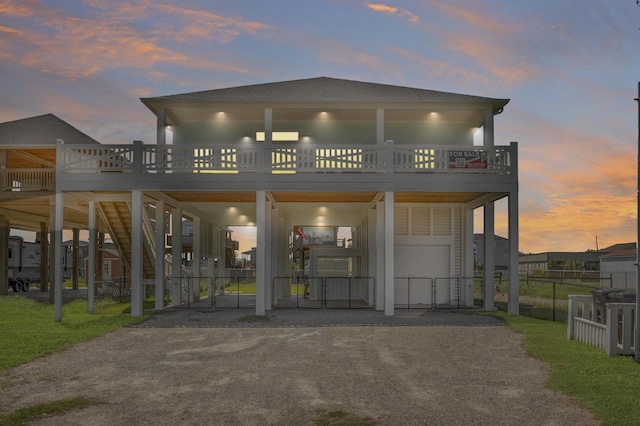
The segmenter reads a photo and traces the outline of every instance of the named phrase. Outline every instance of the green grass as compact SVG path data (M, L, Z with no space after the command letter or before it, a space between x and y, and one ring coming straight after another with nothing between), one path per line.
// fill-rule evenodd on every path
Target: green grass
M558 300L567 300L569 295L591 295L591 289L600 288L600 284L595 282L563 282L555 284L555 298ZM552 282L536 281L530 280L527 284L527 280L520 280L520 295L527 296L540 297L552 299L554 295L554 285ZM507 285L504 283L504 290L507 291Z
M84 398L74 398L51 402L51 403L34 406L21 409L15 412L4 416L0 416L0 426L21 426L40 419L45 416L49 416L66 413L72 410L86 407L94 403Z
M24 297L0 297L0 319L3 328L0 343L0 370L16 366L36 358L65 348L75 343L93 338L103 334L144 320L149 316L133 317L127 312L131 309L128 304L119 304L109 300L96 302L96 314L87 314L87 302L83 300L77 300L62 306L62 321L58 322L54 321L54 306L50 304L43 304Z
M254 281L242 282L238 282L234 280L225 284L225 293L235 293L239 292L241 294L256 294L256 282Z
M549 379L548 386L551 390L573 396L607 425L624 425L637 424L640 420L640 364L635 362L632 357L610 357L603 351L581 343L567 340L566 333L566 324L550 322L522 316L512 316L501 313L495 313L502 318L516 331L524 334L526 346L529 353L547 363L549 370Z

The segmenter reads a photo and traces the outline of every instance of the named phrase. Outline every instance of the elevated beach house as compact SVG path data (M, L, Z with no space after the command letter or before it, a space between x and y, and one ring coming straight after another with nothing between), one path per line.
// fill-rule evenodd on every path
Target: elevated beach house
M393 316L395 308L444 306L469 307L474 304L474 209L483 208L484 222L485 283L482 297L485 309L493 309L494 202L508 197L509 283L509 312L518 314L518 196L517 143L494 146L494 117L502 112L507 100L356 81L321 77L141 99L157 119L157 140L150 143L90 146L59 140L56 159L55 230L63 229L65 194L86 198L90 235L103 226L120 248L131 275L132 315L142 315L144 295L155 292L157 309L163 309L168 291L175 305L185 299L197 301L203 286L185 279L182 245L168 243L182 240L183 220L192 222L191 276L209 284L209 296L234 288L223 268L229 226L255 226L257 237L255 248L255 290L246 295L256 314L287 305L292 297L322 306L367 307ZM305 284L304 299L296 284L301 282Z

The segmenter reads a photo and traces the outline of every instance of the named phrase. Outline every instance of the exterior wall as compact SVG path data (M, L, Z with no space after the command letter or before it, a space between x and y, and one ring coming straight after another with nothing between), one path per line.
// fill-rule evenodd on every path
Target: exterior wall
M422 122L385 122L385 139L394 140L395 144L422 145L473 145L473 130L466 126L448 124L444 126L438 123Z
M635 290L636 286L636 280L637 266L635 266L636 260L634 257L624 257L606 258L602 257L600 265L602 275L606 277L610 274L612 279L612 287L615 288L629 290Z
M333 119L330 111L324 116L311 120L278 119L278 110L274 111L273 132L299 132L299 141L324 144L338 144L345 145L354 144L377 144L377 132L375 110L358 111L366 116L366 120L349 120ZM174 136L174 144L179 145L204 143L209 144L224 144L256 141L256 132L263 132L265 127L264 119L248 120L234 120L233 118L215 117L211 120L203 121L186 122L172 128ZM384 121L384 140L393 140L396 144L419 145L459 145L464 146L473 145L473 134L475 129L463 124L440 123L427 120L415 121Z
M509 255L510 251L509 244L509 240L495 235L494 240L495 259L494 261L495 271L507 271L509 266ZM477 265L485 265L484 252L484 235L480 234L474 234L474 259Z

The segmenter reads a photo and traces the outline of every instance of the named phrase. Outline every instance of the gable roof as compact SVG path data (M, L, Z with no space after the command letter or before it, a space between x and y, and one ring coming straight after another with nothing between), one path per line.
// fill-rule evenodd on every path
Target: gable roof
M629 257L636 257L636 243L634 242L632 243L626 243L616 244L600 251L600 252L604 254L600 257L602 258Z
M632 249L635 250L636 244L635 242L631 242L627 243L618 243L600 250L598 251L601 253L610 253L622 250L628 250Z
M65 143L74 144L99 144L99 142L74 127L65 121L52 114L47 114L8 122L0 123L0 147L12 146L27 147L55 147L57 139L62 139Z
M243 86L148 98L140 98L142 102L153 111L153 104L169 101L212 102L256 102L261 101L284 102L329 102L333 103L358 102L441 103L481 103L493 105L494 114L499 114L510 99L498 99L399 86L325 77L312 78Z

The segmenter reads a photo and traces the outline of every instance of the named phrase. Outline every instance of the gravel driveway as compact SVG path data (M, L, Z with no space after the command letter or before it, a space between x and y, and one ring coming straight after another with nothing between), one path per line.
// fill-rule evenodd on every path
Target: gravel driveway
M598 425L597 419L573 400L545 389L547 377L545 365L525 353L522 337L492 318L484 316L416 311L401 312L390 319L376 311L272 311L268 323L243 323L238 320L250 311L175 311L162 313L139 325L117 331L7 371L0 372L1 415L23 407L79 396L95 401L93 405L34 423L40 425L281 425L311 425L332 413L347 415L356 424L400 425Z

